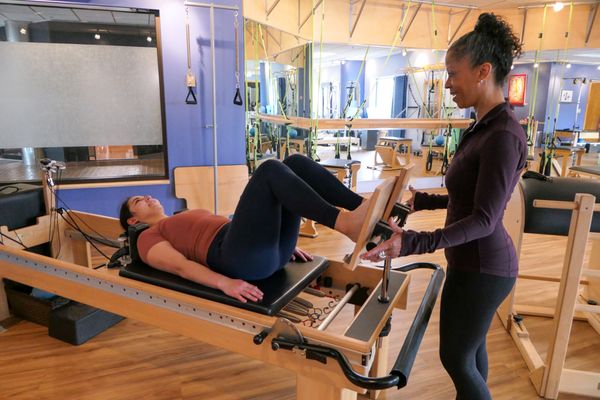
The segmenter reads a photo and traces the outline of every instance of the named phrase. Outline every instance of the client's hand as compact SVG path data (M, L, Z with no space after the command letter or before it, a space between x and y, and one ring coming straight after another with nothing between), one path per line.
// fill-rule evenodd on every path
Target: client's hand
M374 262L378 262L388 257L394 258L399 256L402 245L402 238L404 231L396 225L391 218L388 222L393 232L392 236L390 238L369 251L360 255L360 259L365 259Z
M298 247L296 247L293 254L292 253L291 261L299 261L306 262L311 261L313 260L313 256L307 252L303 250Z
M247 299L256 302L262 300L263 296L263 292L255 286L249 283L239 279L235 279L225 278L221 283L219 289L229 296L233 297L246 304Z

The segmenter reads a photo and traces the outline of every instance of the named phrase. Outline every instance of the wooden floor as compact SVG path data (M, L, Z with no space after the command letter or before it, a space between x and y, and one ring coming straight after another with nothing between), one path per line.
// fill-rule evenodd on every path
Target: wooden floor
M45 399L133 400L144 399L167 400L199 399L222 400L255 399L268 400L294 399L296 379L292 373L131 320L125 320L83 345L76 347L48 337L46 328L27 322L20 322L0 334L0 399ZM496 317L488 334L490 373L489 384L494 400L525 400L538 398L528 378L528 370L512 340ZM382 399L407 399L442 400L453 399L455 395L452 383L442 367L438 355L439 304L435 309L418 355L407 387L401 390L390 389L382 394ZM559 276L566 239L526 234L520 271ZM587 323L574 321L566 367L600 372L600 338ZM394 311L390 358L395 358L427 284L428 272L417 272L413 274L408 311ZM319 225L320 236L316 239L300 238L300 246L316 254L339 260L351 249L351 242L337 233ZM531 304L552 305L558 285L550 283L518 282L517 300ZM408 228L418 230L431 230L444 225L444 211L424 211L409 217ZM525 323L539 351L544 354L552 321L548 319L527 317ZM393 261L397 265L420 259L445 265L442 250L432 254L408 257ZM341 314L342 321L351 318L351 309ZM560 399L570 400L583 397L562 395ZM254 346L248 337L248 346Z
M151 158L149 159L117 160L107 161L109 160L81 162L68 162L66 169L61 171L59 182L63 180L109 179L138 178L141 176L154 177L164 177L164 160L161 158ZM39 165L25 165L19 160L14 160L0 159L0 182L39 182L41 175L41 171Z

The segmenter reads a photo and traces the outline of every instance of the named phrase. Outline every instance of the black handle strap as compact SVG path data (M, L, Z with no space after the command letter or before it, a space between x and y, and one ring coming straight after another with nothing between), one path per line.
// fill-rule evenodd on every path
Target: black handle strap
M195 95L192 87L189 87L188 89L188 93L185 100L186 104L197 104L197 99Z
M243 101L241 95L239 86L238 88L237 86L233 102L234 104L239 106L243 105Z

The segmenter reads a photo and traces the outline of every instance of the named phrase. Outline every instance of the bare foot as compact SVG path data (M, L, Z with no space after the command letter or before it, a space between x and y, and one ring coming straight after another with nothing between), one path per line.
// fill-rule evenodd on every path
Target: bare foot
M358 240L362 226L366 217L369 206L369 199L367 199L358 207L352 211L340 211L340 212L336 221L335 229L344 234L354 242Z

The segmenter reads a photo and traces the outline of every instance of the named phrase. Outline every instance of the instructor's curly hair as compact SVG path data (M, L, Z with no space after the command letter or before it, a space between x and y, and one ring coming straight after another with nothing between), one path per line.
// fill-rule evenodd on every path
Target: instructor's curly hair
M494 74L494 79L497 84L502 85L509 72L514 59L519 57L522 52L522 45L519 38L515 35L510 25L502 18L492 13L481 13L473 31L467 33L461 37L451 45L448 51L450 55L460 58L469 56L472 68L487 62L492 63Z

